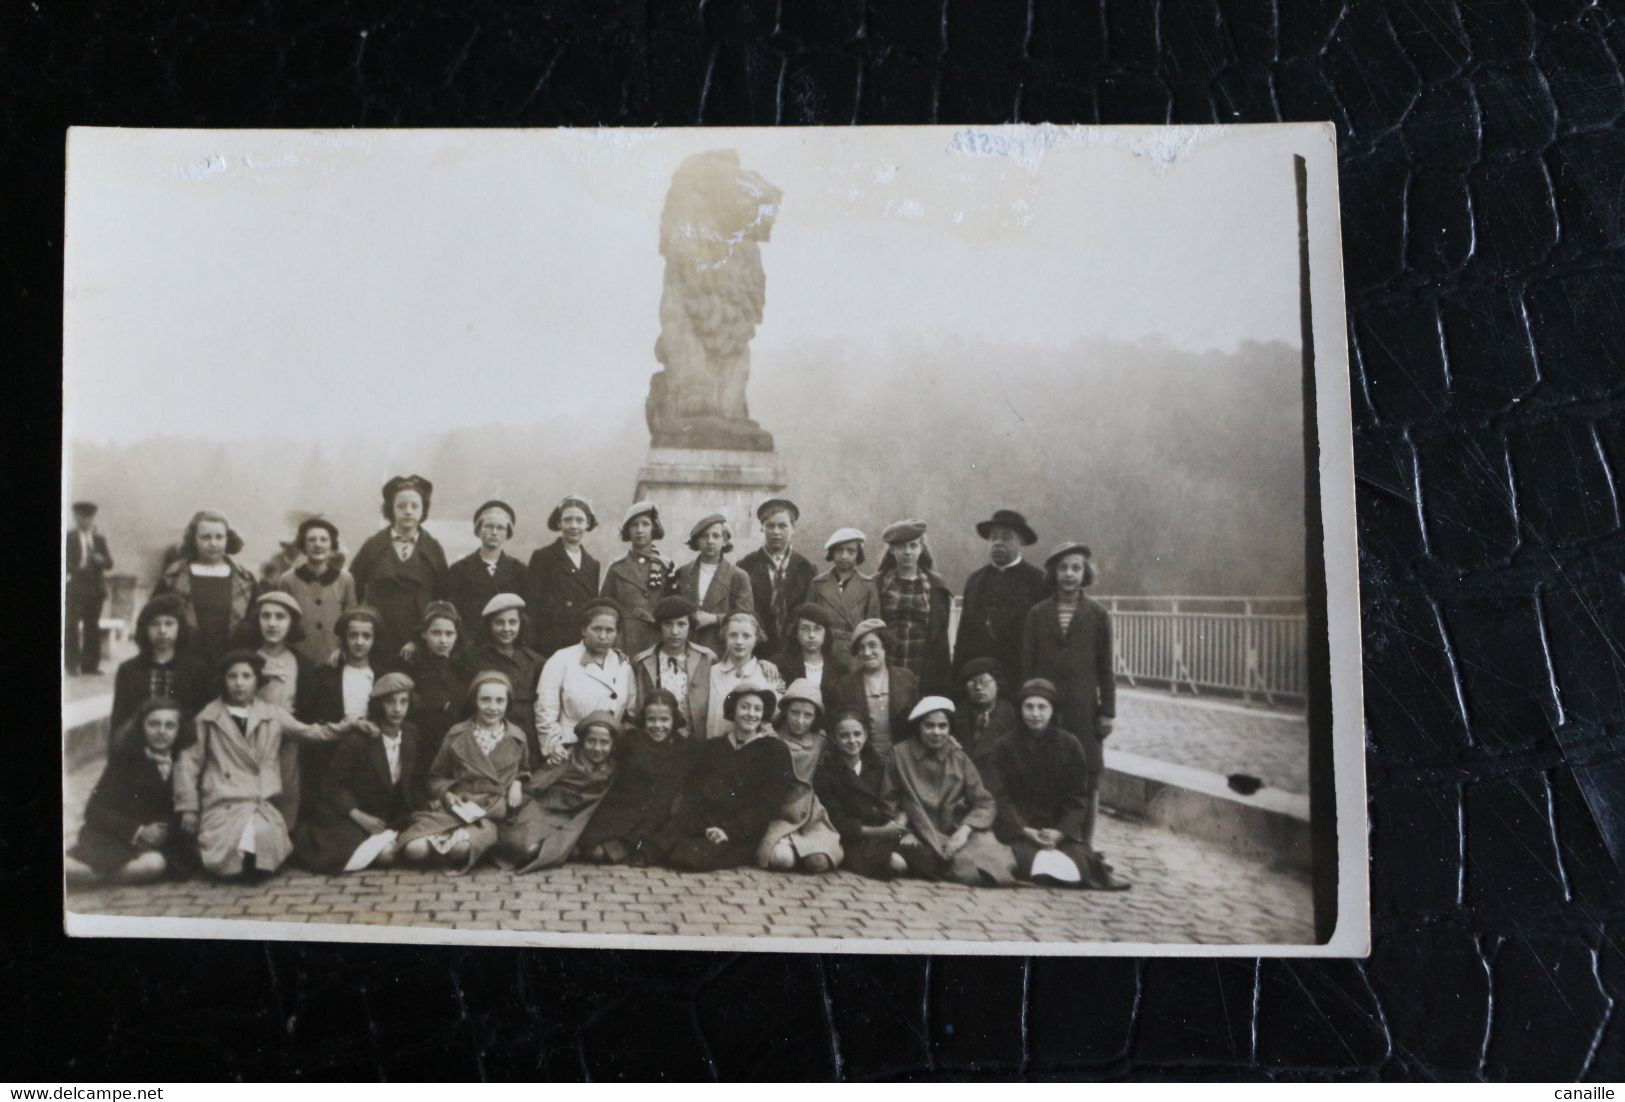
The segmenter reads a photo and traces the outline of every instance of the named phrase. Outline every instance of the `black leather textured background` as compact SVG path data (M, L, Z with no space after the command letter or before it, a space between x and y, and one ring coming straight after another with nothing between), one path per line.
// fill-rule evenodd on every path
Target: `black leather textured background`
M660 125L1050 121L1199 123L1334 119L1339 129L1360 518L1376 943L1369 963L831 958L188 943L66 942L57 929L56 699L45 700L55 653L16 625L6 645L8 801L0 851L6 913L0 989L7 1037L0 1078L45 1080L322 1077L1443 1077L1620 1079L1625 1073L1625 911L1618 849L1625 780L1624 328L1625 158L1625 4L1205 0L1073 3L1062 0L709 0L513 5L475 0L423 4L269 0L252 6L7 0L0 18L8 381L6 492L17 623L55 624L55 490L43 477L56 437L63 128L70 124L202 126Z

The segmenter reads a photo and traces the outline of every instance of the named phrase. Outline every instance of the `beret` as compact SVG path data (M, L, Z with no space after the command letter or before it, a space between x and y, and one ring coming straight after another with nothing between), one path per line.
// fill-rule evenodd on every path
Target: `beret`
M494 595L483 608L481 614L482 619L510 609L524 610L526 606L525 600L516 594L507 592Z
M651 500L645 500L634 503L628 508L623 516L623 526L636 517L643 514L658 515L656 504Z
M375 699L405 691L412 691L415 687L415 682L406 674L402 672L390 672L376 679L369 694L370 698Z
M918 539L924 536L927 530L927 525L925 521L916 519L904 519L887 526L882 535L882 541L888 545Z
M828 550L842 543L855 541L861 544L866 541L866 536L861 530L850 527L845 527L837 530L826 540L825 549Z
M721 523L727 527L728 523L726 516L721 513L711 513L703 517L692 527L689 539L691 543L697 541L705 530L714 524Z

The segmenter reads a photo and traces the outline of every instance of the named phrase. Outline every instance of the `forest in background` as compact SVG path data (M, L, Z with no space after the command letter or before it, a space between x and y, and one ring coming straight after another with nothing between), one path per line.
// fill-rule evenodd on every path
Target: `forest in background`
M1302 394L1300 350L1283 344L1244 344L1231 352L1193 353L1157 343L1092 342L1062 349L948 339L898 339L879 349L831 338L752 365L751 414L773 435L792 479L786 492L804 509L796 546L821 564L823 539L836 527L854 524L871 536L869 570L880 558L879 532L892 520L915 515L928 521L936 565L956 591L986 556L973 524L1000 506L1023 511L1041 536L1034 559L1064 537L1091 544L1099 571L1096 591L1119 594L1298 595L1304 586ZM70 496L96 500L119 567L149 584L191 513L206 506L225 512L248 545L240 559L256 572L303 516L319 512L336 522L351 550L382 523L378 488L392 474L418 472L436 483L430 526L456 556L473 545L469 514L486 498L505 498L521 518L511 552L522 559L553 536L544 529L547 513L564 492L581 492L596 504L603 526L589 536L589 550L607 563L622 554L616 531L649 444L641 405L572 425L547 419L546 364L537 365L532 424L459 427L428 438L399 438L357 409L354 430L342 439L303 440L285 426L255 424L251 403L235 419L240 438L228 444L175 432L130 444L72 443ZM663 549L681 562L690 557L679 533L669 533ZM478 386L448 369L447 387Z

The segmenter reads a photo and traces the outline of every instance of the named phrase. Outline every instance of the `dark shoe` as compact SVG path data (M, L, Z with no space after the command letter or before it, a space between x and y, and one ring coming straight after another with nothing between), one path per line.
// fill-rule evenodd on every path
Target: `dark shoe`
M1103 870L1084 886L1091 890L1108 891L1122 891L1129 890L1132 886L1131 882L1116 877L1109 871Z

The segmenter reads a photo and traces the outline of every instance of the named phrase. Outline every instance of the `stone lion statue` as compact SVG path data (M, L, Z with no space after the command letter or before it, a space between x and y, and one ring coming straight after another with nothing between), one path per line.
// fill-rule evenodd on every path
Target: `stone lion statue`
M749 343L763 317L765 278L759 245L768 240L782 193L761 176L741 168L737 151L715 150L687 157L675 171L662 215L659 251L666 261L660 311L661 332L653 351L663 370L653 374L645 411L655 446L772 450L772 437L749 418L746 393L749 370Z

